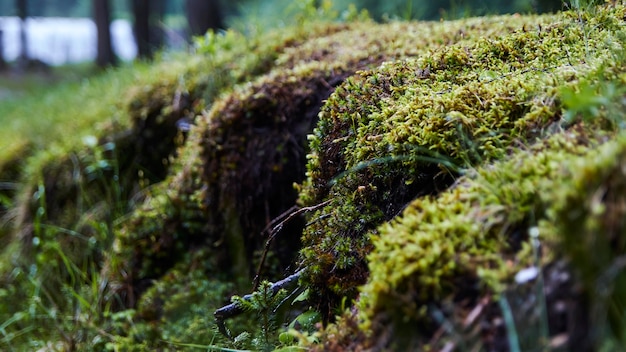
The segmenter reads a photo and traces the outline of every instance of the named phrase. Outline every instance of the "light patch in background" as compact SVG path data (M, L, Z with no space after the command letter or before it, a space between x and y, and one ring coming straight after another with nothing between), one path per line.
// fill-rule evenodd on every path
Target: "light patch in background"
M48 17L46 18L27 18L26 22L27 44L27 53L31 59L36 59L51 65L59 65L71 63L76 63L96 60L96 39L97 33L95 23L90 18L60 18ZM112 47L116 55L123 60L128 61L133 59L138 55L130 21L124 20L114 20L111 24ZM20 36L20 21L18 17L0 17L0 28L2 28L2 41L5 60L10 61L17 59L21 51Z

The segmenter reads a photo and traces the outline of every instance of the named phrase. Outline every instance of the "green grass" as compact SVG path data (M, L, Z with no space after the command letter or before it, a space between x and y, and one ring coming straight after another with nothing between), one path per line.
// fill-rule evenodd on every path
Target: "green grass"
M92 63L86 63L70 64L59 66L32 68L21 72L15 67L15 63L8 63L6 69L0 72L0 91L4 93L0 101L10 100L9 98L27 95L39 90L44 90L61 83L65 83L73 81L77 81L83 78L97 73Z
M138 82L149 85L169 74L177 74L184 64L180 60L150 65L143 63L137 63L95 74L80 67L77 74L66 68L46 75L27 74L19 80L14 77L4 77L0 79L0 86L3 92L10 91L9 99L0 100L0 165L24 152L23 148L29 146L36 150L47 148L65 148L82 144L82 139L91 135L97 135L109 125L128 126L129 120L125 115L129 89Z

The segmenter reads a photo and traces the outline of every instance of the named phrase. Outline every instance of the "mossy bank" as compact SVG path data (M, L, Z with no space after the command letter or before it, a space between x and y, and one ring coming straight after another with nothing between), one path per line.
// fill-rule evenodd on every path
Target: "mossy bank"
M624 345L623 268L625 140L624 117L625 7L614 4L547 15L482 17L454 21L373 23L361 16L348 23L303 22L302 27L252 40L234 32L210 34L198 42L198 53L155 64L170 72L123 85L118 93L128 97L101 120L100 130L82 129L82 144L53 142L45 153L29 143L25 164L3 155L1 179L20 185L2 193L2 277L2 343L10 350L24 347L69 350L172 350L202 348L358 350L525 349L617 348ZM244 312L215 323L212 313L236 296L256 292L236 300ZM298 284L276 293L266 280L276 282L298 271Z

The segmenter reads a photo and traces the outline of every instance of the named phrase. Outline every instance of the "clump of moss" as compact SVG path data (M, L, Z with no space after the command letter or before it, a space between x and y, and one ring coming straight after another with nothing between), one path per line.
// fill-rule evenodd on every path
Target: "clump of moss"
M537 260L531 254L527 233L532 228L536 228L545 247L540 262L547 267L564 258L571 262L586 285L587 302L597 302L603 312L620 318L610 322L617 325L616 332L622 331L620 320L623 310L613 310L603 305L608 297L617 297L623 279L618 275L609 277L607 284L611 293L600 299L606 291L598 290L598 278L612 271L624 250L619 246L621 226L619 193L611 188L619 184L624 146L623 136L606 143L609 134L579 126L574 129L560 133L525 150L518 151L508 160L481 167L459 180L451 189L436 196L419 198L409 205L400 217L378 228L379 233L372 238L374 249L368 258L371 275L361 291L362 327L375 336L388 335L390 340L369 342L404 346L427 343L429 339L429 328L423 328L421 337L404 333L417 323L440 324L434 318L439 303L451 297L476 300L487 292L498 293L511 282L514 274L523 268L535 265ZM580 321L571 321L564 331L550 331L551 335L571 332ZM598 324L604 326L604 316L592 316ZM589 257L589 251L604 254ZM585 338L572 336L572 342ZM466 296L474 290L474 296Z
M443 38L431 36L438 24L390 24L385 26L384 36L371 30L372 23L325 26L316 31L319 35L301 44L296 41L287 41L279 45L273 71L251 83L237 87L217 101L190 132L186 145L180 149L170 177L163 185L152 188L146 195L144 204L122 224L116 233L115 252L104 271L113 283L113 290L127 306L133 306L152 281L164 275L186 257L184 253L199 247L210 245L222 271L234 272L243 288L257 267L259 252L265 240L260 234L268 222L296 203L297 193L291 186L294 182L302 182L305 176L305 156L308 150L306 135L313 129L321 103L343 79L358 70L376 66L385 59L415 55L427 46L468 39L470 35L460 29L475 24L471 21L459 21L452 26L440 27ZM296 219L284 227L272 246L273 268L288 268L299 248L299 238L303 224L302 219ZM141 119L151 116L151 111L172 111L166 103L169 95L158 93L170 91L157 85L134 97ZM219 54L221 45L232 44L237 34L228 32L224 43L211 34L206 37L200 47L210 58ZM239 65L247 66L245 58L231 63L226 81L234 82L247 74ZM203 79L192 75L182 80L188 84L202 85ZM179 87L176 91L182 98L194 100L192 95ZM273 44L269 41L257 44L262 52ZM188 103L182 111L195 110L198 103ZM143 97L151 97L151 104L143 104ZM487 25L474 33L488 30ZM386 46L386 42L395 42L394 46ZM271 276L275 269L265 273ZM363 39L354 42L355 36Z
M214 246L222 270L236 272L242 284L256 268L253 261L264 239L258 236L269 221L294 204L296 194L290 185L303 179L306 148L306 135L314 123L321 102L347 73L343 69L345 62L331 56L324 62L296 63L287 59L278 61L282 71L275 71L253 83L236 88L215 103L211 110L197 119L197 126L191 128L188 144L178 152L179 157L166 184L153 188L138 211L121 225L116 237L115 257L111 259L107 271L115 283L116 289L128 306L134 306L137 297L148 287L144 284L163 275L179 261L191 246ZM287 225L284 236L279 236L276 256L283 267L289 265L298 248L299 230L290 228L301 226L301 220ZM283 38L284 41L256 43L251 49L278 56L282 48L297 47L298 41ZM233 83L251 74L241 67L258 65L259 61L248 61L248 55L239 61L234 61L225 65L233 70L225 80ZM201 46L210 57L219 54L218 45L226 45L211 34ZM331 35L348 27L329 25L318 29L320 34ZM242 39L230 31L224 40L232 45L234 38ZM203 110L210 107L200 103ZM145 104L137 104L145 111ZM149 96L155 96L151 88ZM158 99L150 105L158 104Z
M622 9L617 9L615 15L588 19L597 29L592 33L571 19L572 14L564 14L557 20L550 18L548 24L529 28L521 24L504 35L487 37L434 49L417 58L386 63L375 69L361 72L350 78L334 92L322 109L319 122L311 141L307 180L301 196L303 203L309 205L331 200L330 205L312 215L312 225L306 229L304 237L303 264L309 268L311 282L321 294L321 299L356 295L355 287L367 277L365 256L371 246L369 236L377 233L377 225L394 218L413 198L440 193L465 169L506 157L516 146L529 144L552 133L560 118L560 106L557 96L558 87L596 73L612 60L613 31L617 30ZM595 43L593 58L589 57L589 43ZM585 35L594 37L581 40Z
M626 340L625 332L624 303L623 298L626 291L626 278L623 271L623 257L626 251L624 216L626 212L624 165L626 165L626 140L623 132L615 140L608 143L588 157L575 160L566 166L562 176L570 182L554 183L552 191L543 195L542 199L550 206L547 216L540 226L541 233L549 239L550 249L556 252L554 256L563 257L568 260L582 284L585 301L590 303L588 323L592 330L585 335L589 337L596 335L592 342L597 348L611 340L618 341L618 345L623 345Z
M400 217L378 228L378 234L372 237L374 249L368 258L371 274L361 293L361 303L366 321L371 322L376 329L382 329L387 321L399 336L406 336L401 332L416 322L428 321L433 324L431 306L451 296L464 295L474 287L476 294L465 299L477 299L480 291L499 292L516 271L532 263L528 250L517 253L525 244L528 229L545 217L546 205L540 195L564 180L563 165L584 155L592 155L600 137L588 135L584 132L574 131L556 135L525 150L515 153L509 160L482 167L462 178L449 190L434 197L422 197L411 203Z

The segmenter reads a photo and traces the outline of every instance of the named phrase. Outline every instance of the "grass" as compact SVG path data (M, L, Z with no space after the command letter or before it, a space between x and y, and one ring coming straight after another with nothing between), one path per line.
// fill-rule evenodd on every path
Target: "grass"
M79 83L86 78L92 77L100 72L90 63L71 64L60 66L49 66L33 67L25 70L21 70L16 67L14 63L10 63L6 69L0 71L0 108L3 112L7 112L17 106L23 104L24 99L30 99L34 97L39 96L63 86ZM0 119L6 119L3 113Z
M6 73L0 77L0 91L4 98L0 100L0 166L3 177L17 177L8 181L23 184L36 177L48 160L62 159L67 155L87 147L98 149L93 143L102 137L129 127L132 123L128 107L131 88L148 89L158 82L182 74L190 62L183 57L177 56L170 60L162 60L150 64L141 62L99 72L87 65L71 66L52 69L48 72ZM101 319L111 313L106 306L102 306L104 284L98 273L99 259L90 254L94 248L101 250L110 234L109 224L104 220L94 226L96 233L91 236L77 232L72 228L60 229L47 219L45 201L40 197L40 205L33 223L37 242L32 241L37 253L30 265L22 263L18 241L10 241L11 237L1 239L16 250L3 251L1 259L0 297L28 297L22 303L14 305L1 304L0 349L20 350L27 345L31 349L46 348L72 350L76 344L87 345L98 351L110 339L105 330L111 329ZM60 243L78 242L88 237L89 247L84 257L73 258ZM82 210L89 213L93 205L86 192L78 195L88 208ZM120 198L112 197L106 206L115 209L120 207ZM22 174L18 176L8 170L15 167L16 161ZM96 168L101 166L97 158L92 161ZM55 235L56 241L40 240ZM5 227L4 214L0 214L0 219ZM8 222L12 221L12 212L8 212ZM102 173L96 173L97 178L106 178ZM103 185L108 181L98 179Z
M73 67L64 67L43 75L32 73L21 76L6 75L0 78L0 89L5 98L0 100L0 165L22 153L24 147L29 146L37 150L45 148L65 148L82 144L82 139L103 130L108 125L128 126L129 119L124 116L127 90L137 82L148 84L158 81L164 74L156 74L157 71L174 74L180 71L181 63L172 61L153 65L140 62L101 72L96 72L81 66Z

